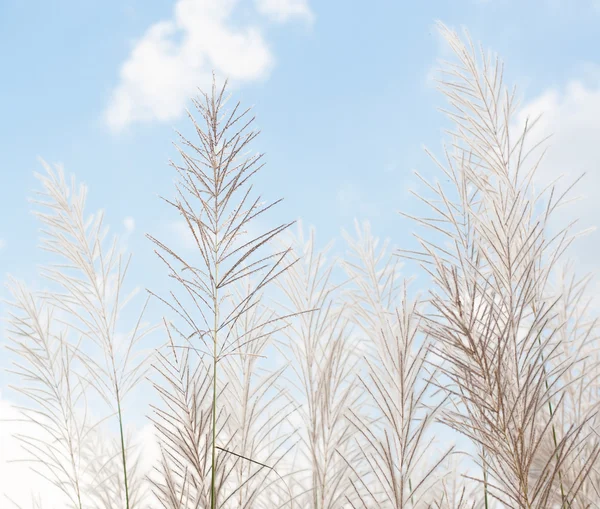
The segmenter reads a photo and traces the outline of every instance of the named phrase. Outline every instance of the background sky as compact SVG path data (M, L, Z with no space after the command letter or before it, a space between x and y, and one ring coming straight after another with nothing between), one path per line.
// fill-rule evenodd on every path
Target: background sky
M320 245L339 235L342 228L351 229L354 218L371 220L375 234L390 238L395 245L409 246L413 226L396 211L418 212L418 202L409 192L417 189L413 169L428 177L437 173L423 150L423 145L440 155L446 119L436 110L445 104L432 79L439 59L449 55L434 26L436 19L455 29L466 27L474 40L497 52L506 63L506 83L517 85L522 102L521 116L545 111L538 135L554 133L542 175L549 179L564 173L574 178L585 171L587 175L574 192L584 198L564 214L581 218L582 228L595 224L600 216L600 12L599 0L467 0L412 2L374 0L367 2L296 0L56 0L50 1L0 0L0 236L0 270L35 284L37 265L46 260L38 246L38 225L27 200L39 186L33 172L43 170L37 158L61 165L89 187L88 210L106 209L106 222L123 238L135 258L129 278L131 285L159 286L164 271L144 233L186 244L175 214L156 196L172 197L174 173L167 162L176 159L175 130L192 134L185 112L198 87L207 89L212 71L231 78L232 99L253 107L261 133L252 148L265 153L267 165L254 183L266 200L285 198L270 219L277 223L300 218L316 227ZM581 240L571 254L581 271L597 271L600 242L594 233ZM4 375L0 375L2 409L9 404ZM6 425L0 435L0 446L10 449ZM0 491L11 488L7 478L0 474Z

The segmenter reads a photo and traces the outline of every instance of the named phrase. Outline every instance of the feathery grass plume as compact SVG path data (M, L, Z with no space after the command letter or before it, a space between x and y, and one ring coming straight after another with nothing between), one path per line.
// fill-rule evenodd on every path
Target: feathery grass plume
M359 498L365 506L370 507L374 504L381 508L427 507L431 502L432 489L442 481L443 464L452 452L453 447L441 452L435 452L431 427L444 400L436 401L433 395L435 389L426 365L428 358L428 339L420 334L419 302L408 300L406 284L399 285L398 260L389 249L387 242L380 248L378 239L374 238L367 222L361 227L356 223L357 238L344 234L351 250L352 258L343 265L353 284L348 294L352 316L370 345L365 354L367 376L360 376L361 388L368 395L376 422L369 422L359 415L352 414L352 421L361 436L362 459L373 473L373 484L369 485L361 478L363 492Z
M90 487L89 478L86 474L88 464L83 453L83 447L92 428L91 419L78 407L85 406L86 383L74 368L77 363L78 343L72 344L69 339L69 327L58 325L54 307L26 288L24 284L11 280L9 286L13 299L7 329L8 349L15 353L18 358L11 372L20 378L21 385L10 387L25 397L31 405L18 407L26 425L36 431L27 432L27 428L14 437L20 441L27 457L35 465L32 469L59 489L66 497L70 507L82 509L84 499Z
M296 406L280 382L286 366L273 369L269 365L267 358L274 334L286 326L283 322L275 329L270 325L279 323L274 311L260 304L247 312L235 325L236 330L233 336L232 353L224 356L221 372L225 388L223 398L228 418L227 424L228 432L231 437L227 451L238 458L230 483L239 488L223 502L233 508L271 508L275 502L293 498L287 489L280 463L293 446L292 440L296 434L291 430L285 430L287 419ZM237 301L245 300L254 290L249 277L245 285L236 289Z
M133 509L141 509L149 498L149 487L142 472L140 444L134 442L129 433L125 438L127 457L128 484L126 493L125 485L121 480L123 474L120 462L121 454L121 446L120 437L109 439L94 429L88 436L83 448L89 466L88 471L92 478L96 480L95 486L86 499L86 507L105 509L126 507L128 497L129 506Z
M514 133L511 123L516 106L514 89L510 94L503 86L502 64L481 52L481 59L469 40L464 44L456 34L440 24L440 29L459 61L445 64L440 87L451 107L446 113L456 126L451 134L453 151L446 150L446 165L435 161L451 185L430 184L421 178L432 197L420 197L432 212L432 217L413 219L428 229L428 237L418 237L422 252L402 251L403 256L417 258L433 278L435 288L431 293L432 311L424 316L424 329L435 341L431 349L441 358L440 368L448 380L447 391L456 399L456 409L445 411L444 422L473 440L480 451L480 463L487 478L487 493L510 508L548 508L558 492L561 507L573 507L600 451L596 444L584 451L584 442L589 439L595 410L563 430L555 428L554 415L563 402L568 385L563 376L578 365L579 357L574 354L559 360L560 332L567 324L557 322L557 302L547 285L562 255L575 236L570 226L553 235L547 227L554 211L564 200L564 194L558 195L552 185L540 192L534 188L534 176L542 158L528 162L538 145L527 145L528 135L538 119L527 120L521 133ZM555 433L557 439L548 450L539 446ZM583 454L580 463L573 459Z
M582 362L575 365L562 376L564 388L562 405L557 406L555 401L550 408L554 415L555 433L545 435L540 447L545 452L542 456L548 456L556 446L557 437L565 434L573 422L582 422L590 419L590 425L595 432L585 440L582 451L570 460L574 463L561 470L561 476L564 486L574 486L578 481L573 477L584 468L585 464L598 446L599 439L597 414L600 371L597 319L590 308L590 300L587 296L587 288L591 277L576 278L571 264L564 268L558 276L555 293L557 298L555 324L560 345L554 363L563 363L572 357L573 353L584 358ZM577 509L592 506L600 499L600 478L595 464L582 483L579 495L571 507ZM537 457L533 463L534 476L540 475L535 471L543 469ZM561 495L558 491L550 501L560 507Z
M211 488L211 428L212 414L211 389L212 381L210 369L200 360L193 361L198 354L194 348L176 348L170 333L170 328L165 324L170 340L169 350L165 353L159 350L154 368L161 377L161 381L154 381L153 384L164 404L164 409L153 405L154 415L153 420L160 440L161 456L161 465L155 468L159 478L152 478L155 495L165 509L178 509L205 508L210 506ZM214 478L220 487L226 476L223 469L224 464L221 457L216 464L218 475ZM217 420L222 427L222 419Z
M108 231L103 225L103 213L85 217L86 188L81 184L77 190L74 178L68 186L61 168L54 170L42 160L47 175L37 175L44 188L32 202L43 207L43 211L37 211L36 215L44 225L42 249L61 258L62 263L43 268L42 274L47 280L58 285L58 290L45 292L43 298L64 317L64 322L81 336L82 347L77 349L76 354L90 388L94 390L108 406L112 415L117 417L119 441L119 457L114 459L121 464L120 482L123 488L126 509L134 509L130 497L131 473L127 466L129 454L125 441L123 403L128 393L140 383L148 368L148 356L139 349L139 344L152 329L142 322L148 299L144 304L132 330L125 335L118 332L122 310L135 293L123 297L122 289L131 257L124 259L117 249L117 237L108 246L104 241Z
M241 112L238 104L229 112L225 111L225 84L219 91L213 78L212 95L203 94L194 104L206 125L199 125L189 113L198 137L196 144L181 136L182 143L190 152L178 147L184 166L171 163L181 177L176 185L177 196L174 201L164 200L178 211L198 250L193 260L186 259L152 236L148 236L158 247L157 253L169 269L169 275L176 280L183 292L178 296L171 291L170 299L160 299L174 312L176 321L167 323L171 333L171 349L192 348L200 354L196 359L185 358L185 362L210 362L210 375L201 368L200 373L211 386L211 416L209 444L209 469L195 472L204 475L210 474L210 480L193 479L200 486L210 485L210 509L220 507L229 494L223 491L225 479L237 461L250 461L254 458L240 458L226 452L231 435L222 430L228 417L221 412L227 408L218 403L224 389L220 384L219 365L226 356L239 353L244 340L238 341L238 325L245 315L258 305L262 290L290 266L283 261L287 251L261 254L268 243L292 223L282 225L255 236L246 232L256 219L278 202L267 204L251 197L250 179L262 168L262 155L248 155L247 149L258 133L249 129L254 118L247 119L248 110ZM239 299L233 290L235 282L242 283L251 276L257 279L251 291ZM178 449L171 449L170 453L179 454L182 466L189 460L181 452L183 446L194 450L193 437L182 437ZM198 449L193 461L198 465L205 464L207 451ZM192 405L199 405L193 387L187 387L185 391ZM203 407L195 406L191 415L205 417ZM184 344L174 343L173 334L182 339ZM188 422L185 428L197 429L195 422ZM223 427L217 425L219 415L223 415ZM164 441L172 438L161 434ZM253 331L243 331L247 337ZM180 381L186 385L187 377ZM190 366L192 373L198 370ZM223 473L219 474L219 464Z
M353 438L355 432L347 418L348 412L361 413L360 393L357 389L356 378L360 357L354 353L358 345L352 336L348 318L339 297L338 287L332 281L332 273L336 264L326 258L330 245L318 252L315 247L315 231L312 227L306 240L300 226L298 235L294 240L294 251L302 261L286 272L278 284L287 299L283 304L287 313L294 315L284 333L287 339L282 350L288 359L293 372L289 380L299 404L298 412L303 424L301 461L306 464L309 478L300 483L307 495L298 499L300 506L316 509L335 509L347 507L347 498L353 499L352 479L354 475L352 469L356 468L357 452Z
M197 509L201 507L200 502L193 498L190 485L190 480L186 470L181 478L176 474L172 464L162 450L159 467L155 467L155 471L159 473L160 480L150 479L155 488L154 493L162 508L168 509L170 508L185 509Z

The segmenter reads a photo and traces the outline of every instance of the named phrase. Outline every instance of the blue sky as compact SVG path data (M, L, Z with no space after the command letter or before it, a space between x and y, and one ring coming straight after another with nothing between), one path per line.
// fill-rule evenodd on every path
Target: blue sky
M393 244L407 246L413 226L396 211L416 212L418 204L408 191L415 186L414 169L429 177L437 172L423 151L424 144L440 155L445 117L435 109L445 104L431 81L437 60L449 54L433 26L437 19L454 28L467 27L474 40L499 53L506 63L506 81L519 87L524 113L546 112L539 134L556 133L542 173L550 179L563 171L574 176L587 171L586 181L577 189L586 199L566 213L582 217L582 226L594 224L600 216L600 154L596 149L600 133L600 3L596 0L458 0L343 2L339 0L173 0L158 2L135 0L56 0L52 1L0 0L0 173L3 184L0 188L0 263L3 275L9 273L34 282L37 265L46 259L38 249L38 225L26 200L38 186L32 172L43 170L36 157L61 164L89 187L88 211L103 208L113 231L123 235L135 258L129 280L132 285L157 286L165 273L144 233L176 238L175 215L156 196L172 197L174 173L167 161L178 158L173 145L176 130L192 134L184 112L197 86L206 88L211 70L232 77L233 99L253 107L262 133L252 147L266 154L267 165L254 183L266 199L285 198L271 218L272 224L300 218L316 227L321 245L351 227L354 218L371 220L376 235L391 237ZM598 238L592 234L571 253L583 270L597 270Z
M241 77L232 81L234 98L254 107L261 133L253 148L266 153L267 165L255 184L268 199L285 198L274 220L302 217L306 223L315 224L322 242L351 226L353 217L373 219L375 232L401 244L411 227L395 211L417 205L408 193L413 168L427 175L434 169L423 152L423 144L439 152L445 119L436 109L444 100L431 84L431 70L446 51L433 27L436 18L453 27L467 26L474 40L498 52L507 63L506 81L518 84L527 104L553 89L562 101L569 81L579 80L593 91L599 87L598 56L600 9L592 0L519 2L506 0L402 3L381 1L367 3L239 0L219 3L222 12L210 12L210 2L195 2L201 9L188 24L176 20L175 9L194 2L91 1L30 2L21 0L1 0L0 5L0 48L3 70L0 86L0 146L3 155L0 169L4 184L0 190L4 212L0 218L0 236L5 244L0 254L3 271L26 277L43 256L35 250L37 226L26 199L37 186L32 172L41 170L37 157L59 164L90 187L89 209L106 208L107 220L116 232L124 233L123 219L132 216L136 225L127 242L138 260L140 274L155 262L143 233L160 233L174 216L155 196L171 196L173 173L166 163L176 157L174 128L189 133L189 123L176 104L188 105L195 86L207 86L203 77L213 69ZM126 119L118 129L106 119L117 89L124 86L132 97L139 96L153 79L164 82L157 93L170 115L144 110L144 120ZM136 64L137 83L124 83L120 72L138 46L148 40L153 26L170 23L173 33L154 44L174 57L169 60L147 59ZM260 49L245 48L241 55L215 56L202 44L203 16L208 27L218 25L225 44L252 31ZM201 62L190 59L178 63L175 77L163 70L185 52L193 51ZM196 44L185 46L189 38L201 38Z

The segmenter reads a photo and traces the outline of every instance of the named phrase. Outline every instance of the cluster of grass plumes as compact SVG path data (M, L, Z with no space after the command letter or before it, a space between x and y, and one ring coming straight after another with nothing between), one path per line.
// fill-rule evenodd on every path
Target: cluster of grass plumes
M14 388L28 401L20 409L25 421L33 425L31 433L18 435L28 458L35 462L35 471L47 479L65 495L69 507L139 507L144 482L135 466L135 450L125 434L124 401L149 369L148 357L140 348L140 344L152 328L142 322L145 304L132 330L124 335L119 329L121 311L131 296L123 297L122 287L130 260L118 252L116 237L110 245L105 242L107 231L103 227L102 214L86 217L84 210L86 191L84 186L76 187L74 180L68 185L60 168L54 170L44 163L48 175L37 175L44 188L36 202L41 208L36 214L45 226L42 248L57 256L58 263L42 268L42 274L51 286L46 291L33 291L14 279L9 285L13 298L7 333L10 349L17 357L12 372L20 377L20 384ZM118 440L114 444L103 424L116 423ZM88 401L96 399L93 409L89 408Z
M598 400L591 404L573 398L576 384L588 385L596 376L598 365L588 354L594 346L593 325L572 317L583 309L582 292L551 289L550 281L560 268L562 255L576 236L571 226L554 232L550 221L566 195L557 193L553 185L536 190L536 172L543 157L532 159L536 148L528 140L538 119L527 119L521 132L514 129L515 96L503 87L501 64L461 40L443 26L441 30L457 56L458 63L446 65L440 87L451 106L446 112L455 125L450 149L446 151L446 164L437 163L451 186L427 184L429 196L423 198L433 215L416 221L435 233L420 237L421 252L404 253L420 260L435 282L430 298L431 310L423 314L424 330L434 341L433 351L439 358L447 389L456 404L445 410L443 421L471 439L479 450L478 461L482 470L487 504L491 497L509 507L530 508L563 507L593 507L599 498L593 494L593 473L599 451L595 424Z
M420 248L395 252L373 236L368 225L357 225L356 236L345 234L349 255L340 260L317 248L314 230L289 237L290 222L258 232L274 204L253 195L252 181L263 156L250 154L253 118L237 104L228 109L225 85L193 102L203 122L192 120L197 140L181 139L175 199L164 199L176 211L194 243L193 253L181 254L160 239L148 236L166 267L173 289L148 294L164 306L164 345L135 361L149 328L138 320L129 335L117 330L123 300L120 296L127 265L114 243L106 247L101 217L84 217L85 191L67 185L61 172L47 168L44 184L44 248L64 261L43 271L52 289L36 293L17 281L10 282L14 306L8 334L20 383L16 388L29 404L21 409L25 420L39 431L18 436L36 471L65 493L65 508L258 509L402 509L451 508L578 509L600 507L600 443L597 432L599 363L596 328L586 293L587 278L579 279L561 260L576 235L571 227L556 231L551 219L566 197L550 185L537 190L538 146L528 141L537 119L528 120L520 132L514 127L515 95L503 88L502 65L440 25L458 61L444 64L440 87L450 105L446 113L455 125L444 163L436 161L446 184L425 181L427 217L411 219L425 231L416 237ZM155 464L141 468L125 431L126 395L147 377L155 396L150 412L159 452ZM401 257L417 259L432 280L418 297L399 273ZM464 450L444 443L444 427L459 433L471 444ZM105 427L106 421L116 424L112 437Z

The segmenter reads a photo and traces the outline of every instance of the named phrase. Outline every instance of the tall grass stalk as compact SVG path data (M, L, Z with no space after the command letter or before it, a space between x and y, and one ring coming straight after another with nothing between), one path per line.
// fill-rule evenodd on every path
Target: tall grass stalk
M387 242L382 245L372 234L368 223L362 226L356 224L356 237L345 234L351 252L344 265L352 284L347 296L354 323L359 327L367 346L364 358L366 373L359 376L362 392L368 397L372 414L367 418L352 413L351 421L362 441L360 458L368 465L372 477L361 476L358 482L365 491L357 494L362 505L399 509L407 507L429 507L432 492L444 477L444 464L452 452L452 447L434 452L434 438L431 427L444 402L443 398L436 400L433 394L435 388L431 381L435 374L427 371L429 340L420 334L419 300L412 301L408 298L406 282L401 283L397 258L391 251ZM380 494L374 495L375 487L379 488ZM373 486L367 486L366 479L370 480Z
M358 458L354 439L355 431L348 419L349 413L362 414L362 396L357 385L361 359L355 352L360 346L353 336L347 311L340 297L340 284L333 283L335 260L327 259L328 246L319 251L315 244L315 230L311 229L306 238L301 226L293 242L294 256L301 260L283 276L278 284L283 292L286 314L294 316L289 320L290 326L283 331L286 337L282 350L289 361L292 372L288 378L294 400L298 405L298 415L303 426L303 458L310 476L305 485L308 497L301 499L302 506L317 509L336 509L346 507L348 499L354 500L352 485L353 472Z
M272 360L268 358L274 347L273 340L277 333L286 328L285 322L279 320L274 310L266 306L261 295L259 304L237 322L235 336L235 353L223 358L221 371L225 382L224 403L229 420L228 427L231 439L226 451L238 458L232 483L239 487L236 493L229 496L229 505L240 509L247 507L268 508L278 500L292 499L284 476L289 474L283 464L288 454L295 446L296 432L288 426L288 418L294 412L296 405L283 381L283 376L286 366L272 366ZM235 297L242 300L254 291L252 283L249 279L244 286L238 285Z
M527 140L538 119L528 119L520 132L514 132L515 92L503 88L502 64L474 48L469 39L465 44L455 33L440 25L440 29L459 61L444 65L439 86L451 105L445 112L453 122L452 151L446 150L446 165L433 159L451 185L446 188L421 179L431 196L421 197L432 213L430 217L412 219L429 229L426 237L418 236L421 252L402 252L405 256L418 258L436 285L429 298L433 310L424 316L425 330L436 342L432 349L442 361L439 367L450 382L448 393L460 402L460 410L445 412L445 423L471 438L487 455L481 466L487 470L487 494L512 508L547 508L553 500L555 491L564 493L562 505L576 504L581 488L600 452L596 444L584 452L584 444L590 433L595 411L576 421L557 438L556 444L546 449L540 447L555 434L555 413L547 414L549 403L556 410L563 406L569 385L564 376L579 367L583 359L573 351L559 359L560 333L568 325L556 319L558 299L550 290L549 283L563 255L576 236L570 227L552 233L550 219L566 197L551 186L540 191L535 189L535 177L542 156L530 161L538 145ZM567 469L573 473L573 481L567 485L562 474ZM584 459L577 467L574 462L578 456Z
M12 372L17 375L25 382L13 388L34 405L20 407L25 425L34 425L35 431L28 433L25 429L16 436L29 458L35 462L35 471L62 491L74 508L82 509L88 480L85 475L87 459L82 446L91 428L90 420L76 413L76 406L83 400L86 386L85 381L73 370L79 345L70 345L67 339L69 332L68 328L57 328L56 310L19 282L13 280L10 285L13 300L7 333L10 343L7 347L19 357ZM40 438L40 432L45 432L50 440Z
M180 178L176 186L177 199L166 201L177 210L197 249L198 259L190 262L163 243L149 236L158 248L156 252L168 267L170 276L178 282L185 296L178 298L171 292L172 301L159 297L175 314L183 325L171 322L166 325L184 342L180 345L173 339L173 348L191 348L200 353L200 360L210 358L211 396L209 507L215 509L223 504L227 496L222 492L227 474L225 463L241 460L232 454L228 457L226 442L231 436L221 436L218 424L220 410L219 395L220 363L229 355L245 355L235 327L252 309L259 305L261 293L265 287L293 264L284 260L288 250L261 255L265 245L293 223L286 223L256 235L249 233L256 220L278 202L266 204L258 198L251 198L251 179L262 167L262 155L249 155L248 148L259 132L250 130L253 119L248 117L249 110L241 111L239 103L226 113L226 82L220 90L213 79L212 95L203 94L194 104L203 121L201 126L189 115L199 140L194 143L181 136L181 141L188 151L178 147L184 165L173 164ZM241 298L234 290L235 285L255 278L252 290ZM204 480L194 479L197 486L204 485ZM186 446L186 439L182 438L178 448ZM180 332L182 326L188 327L188 333ZM178 461L191 461L191 458L180 457ZM201 458L195 457L193 461L201 464ZM173 441L171 436L162 436L168 441ZM196 469L195 475L206 474ZM249 335L244 341L253 341Z
M125 397L145 376L148 366L148 355L142 355L137 346L152 329L141 322L148 302L147 299L132 331L121 340L117 335L119 313L135 293L122 297L122 287L130 262L119 253L116 236L108 247L103 246L104 239L109 231L103 227L103 213L88 218L84 217L86 190L82 185L77 191L73 180L69 189L60 169L55 173L45 164L48 176L38 176L44 187L39 199L34 202L47 208L52 213L40 212L36 214L45 226L43 244L43 249L63 258L66 264L44 269L43 274L48 280L58 284L62 291L48 293L45 297L50 300L57 309L65 313L71 326L100 353L100 360L83 349L79 350L78 355L90 384L106 403L115 413L118 423L125 508L130 509L130 480L127 467L127 452L122 405Z
M44 188L33 203L41 207L35 213L44 226L42 248L58 258L60 263L42 268L42 274L52 288L34 295L22 285L13 286L16 307L24 312L25 318L14 316L13 350L24 364L17 364L20 376L37 386L19 391L39 408L27 412L28 420L38 425L53 437L52 447L34 439L21 437L28 451L50 474L51 481L64 492L79 509L91 506L94 496L109 475L109 470L102 468L92 477L97 453L87 447L92 435L107 418L117 417L119 437L119 453L124 500L120 500L119 490L114 490L115 498L109 501L111 506L123 504L128 509L133 509L131 478L127 463L130 452L126 443L122 403L127 395L145 375L148 357L139 350L139 343L153 329L142 323L145 303L132 331L121 336L117 328L122 310L132 295L122 298L122 287L129 263L118 251L117 238L107 248L104 241L107 231L103 226L102 213L85 217L86 187L77 187L73 178L69 186L61 168L53 169L42 160L47 175L37 175ZM102 418L92 416L86 404L95 395L99 395L110 410L110 415ZM66 446L70 472L66 471L57 451Z

